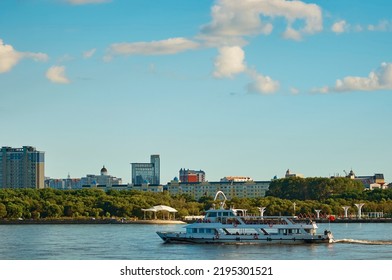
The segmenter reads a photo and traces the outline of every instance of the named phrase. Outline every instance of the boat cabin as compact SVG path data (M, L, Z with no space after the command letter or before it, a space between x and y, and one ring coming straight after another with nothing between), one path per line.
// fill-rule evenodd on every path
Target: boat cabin
M233 210L217 209L219 210L208 210L205 217L207 219L215 218L220 217L234 217L235 215Z

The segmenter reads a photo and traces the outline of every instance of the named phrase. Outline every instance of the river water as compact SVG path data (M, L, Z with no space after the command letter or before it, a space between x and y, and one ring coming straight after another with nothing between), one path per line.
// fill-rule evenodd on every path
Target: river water
M326 229L333 231L335 242L330 244L282 245L234 245L164 244L155 231L172 231L181 230L184 225L148 225L126 224L84 225L0 225L0 260L145 260L149 259L156 260L392 260L392 223L357 223L343 224L334 223L330 224L319 224L319 233Z

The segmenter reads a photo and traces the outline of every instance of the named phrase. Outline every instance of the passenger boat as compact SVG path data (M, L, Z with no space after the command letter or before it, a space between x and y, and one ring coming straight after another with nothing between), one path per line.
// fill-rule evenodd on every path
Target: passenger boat
M185 226L185 232L156 232L165 243L193 243L242 244L292 244L315 243L332 243L333 239L333 235L330 231L326 230L322 233L317 233L318 227L314 221L298 221L296 216L263 216L261 211L261 216L247 215L245 209L224 209L224 201L219 209L209 209L203 219L200 219L193 223Z

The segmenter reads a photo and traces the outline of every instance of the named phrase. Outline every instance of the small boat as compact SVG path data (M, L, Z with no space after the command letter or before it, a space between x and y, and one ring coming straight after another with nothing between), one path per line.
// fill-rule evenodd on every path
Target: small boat
M247 215L245 209L224 209L226 198L222 192L218 192L215 197L215 201L219 193L225 197L225 201L221 205L220 209L211 209L207 211L205 217L185 226L185 232L156 232L165 243L206 243L229 244L293 244L316 243L333 243L333 235L328 229L318 235L317 231L318 227L314 221L299 221L296 216L265 216L261 214L260 216L252 215Z

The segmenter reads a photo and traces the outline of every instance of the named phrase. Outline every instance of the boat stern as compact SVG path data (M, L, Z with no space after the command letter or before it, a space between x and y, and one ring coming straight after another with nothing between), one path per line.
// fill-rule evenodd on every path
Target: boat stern
M333 243L334 239L332 232L328 230L325 230L324 234L325 234L329 242L329 243Z

